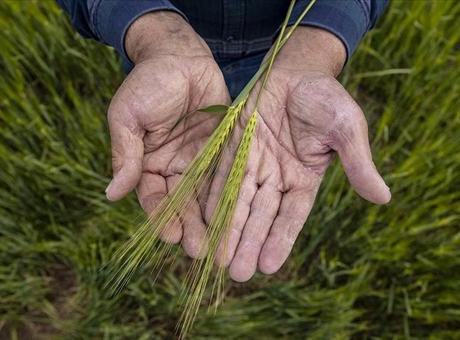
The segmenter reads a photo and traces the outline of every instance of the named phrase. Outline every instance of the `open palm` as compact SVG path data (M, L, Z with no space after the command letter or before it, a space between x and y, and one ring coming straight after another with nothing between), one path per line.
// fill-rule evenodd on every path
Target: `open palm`
M217 116L199 112L186 115L200 108L219 103L226 103L229 99L227 89L221 72L211 56L201 56L185 57L174 55L161 55L143 61L137 65L125 80L113 98L109 108L108 118L111 136L114 178L107 189L107 197L111 200L118 200L137 187L137 193L141 205L146 212L151 212L157 204L173 187L177 183L186 167L198 152L218 123ZM165 241L176 243L182 240L182 244L187 253L192 256L197 256L197 245L204 235L205 227L198 204L194 202L181 221L166 228L162 235Z
M226 247L220 245L216 260L222 265L230 265L230 275L234 280L245 281L252 277L258 266L262 272L269 274L276 272L287 258L298 235L310 212L323 176L334 153L338 153L347 176L352 185L361 196L375 203L387 203L390 198L390 192L373 164L368 140L366 120L359 107L340 84L333 77L320 73L298 72L277 67L273 69L258 106L260 115L237 205ZM219 172L211 186L206 214L207 220L210 217L232 158L229 152L223 161ZM251 110L246 110L231 147L235 149L242 130ZM257 90L246 107L253 107Z

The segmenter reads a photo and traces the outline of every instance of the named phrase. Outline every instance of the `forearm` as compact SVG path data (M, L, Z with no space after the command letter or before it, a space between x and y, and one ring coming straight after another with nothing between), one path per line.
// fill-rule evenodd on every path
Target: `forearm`
M346 59L350 58L361 40L365 35L375 24L377 20L383 13L389 1L387 0L317 0L316 2L301 22L301 25L313 27L321 28L335 35L344 44L346 52ZM290 22L291 25L310 2L310 0L297 0Z
M324 73L336 77L339 75L346 61L346 50L344 45L341 40L331 33L326 30L313 27L304 26L298 27L281 51L278 57L277 65L288 69L292 68L297 70L316 71Z
M157 54L167 54L197 56L207 56L212 54L206 44L186 21L179 14L169 11L158 11L143 15L133 22L126 34L125 43L125 49L130 60L136 64Z
M63 10L68 14L75 29L86 38L91 38L111 46L115 48L118 53L122 58L125 70L129 71L133 66L126 52L125 47L126 34L132 24L142 17L149 13L160 11L166 11L177 14L179 17L184 15L168 0L108 0L97 1L85 0L56 0Z

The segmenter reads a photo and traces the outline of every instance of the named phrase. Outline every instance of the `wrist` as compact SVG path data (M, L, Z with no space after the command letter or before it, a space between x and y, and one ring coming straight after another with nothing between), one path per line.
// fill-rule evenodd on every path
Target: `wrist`
M315 71L327 74L334 77L338 76L343 68L346 60L346 50L342 41L333 34L323 29L306 26L299 26L281 50L279 56L279 65L285 68L300 69L310 71Z
M127 31L125 41L125 47L128 57L136 64L144 60L149 59L157 55L166 54L194 56L210 56L211 52L206 44L186 21L177 13L170 11L158 11L148 13L143 15L134 21Z

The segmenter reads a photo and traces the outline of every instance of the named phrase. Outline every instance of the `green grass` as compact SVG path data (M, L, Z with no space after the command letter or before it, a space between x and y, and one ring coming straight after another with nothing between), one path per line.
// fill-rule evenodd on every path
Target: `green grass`
M358 198L349 187L338 163L329 170L311 216L290 260L275 277L257 276L247 284L231 284L228 299L215 315L200 313L191 338L309 338L313 339L374 338L418 338L445 339L460 338L460 29L460 3L453 1L394 1L375 30L368 35L342 75L342 82L362 105L369 121L375 160L393 191L392 203L384 207L373 206ZM133 230L141 213L134 195L115 205L105 201L104 190L110 176L110 149L105 114L110 98L124 77L112 50L78 37L56 5L50 1L1 1L0 9L0 338L51 338L171 338L181 311L177 308L182 278L191 262L185 259L177 263L154 284L148 273L138 276L119 297L110 300L98 281L98 270Z

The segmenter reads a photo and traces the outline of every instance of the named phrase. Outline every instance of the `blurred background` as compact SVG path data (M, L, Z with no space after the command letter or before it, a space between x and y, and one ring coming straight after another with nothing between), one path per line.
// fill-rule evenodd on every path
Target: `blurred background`
M375 29L369 33L343 73L341 81L362 106L368 118L375 161L392 190L393 198L389 205L378 207L365 202L352 192L337 162L329 169L313 211L290 258L279 274L271 277L258 275L246 284L229 284L227 302L213 315L202 310L190 338L325 339L460 339L460 1L393 1ZM136 226L136 220L142 213L133 194L116 205L105 200L104 191L111 175L109 138L105 114L109 101L124 77L113 50L79 37L54 1L0 1L0 338L22 339L41 338L78 338L135 339L172 338L180 311L176 305L182 277L190 261L184 258L154 284L148 271L141 275L117 298L110 298L98 282L98 269Z

